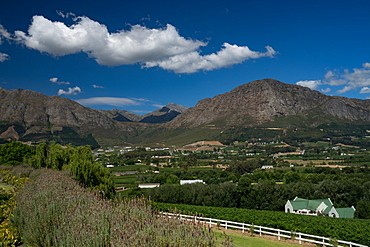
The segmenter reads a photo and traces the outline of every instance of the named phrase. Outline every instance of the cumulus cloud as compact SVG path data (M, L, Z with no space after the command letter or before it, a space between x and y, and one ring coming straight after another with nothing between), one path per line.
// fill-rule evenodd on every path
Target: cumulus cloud
M369 69L370 69L370 63L364 63L363 66L364 68Z
M86 106L95 105L109 105L119 107L124 106L137 105L141 105L142 103L136 100L131 99L127 98L107 97L94 97L90 98L75 100L79 103Z
M370 63L364 63L361 68L354 68L352 72L346 69L341 73L337 75L330 78L325 83L325 84L334 85L346 85L341 89L336 92L340 94L347 92L351 90L355 90L360 87L362 87L361 88L370 86ZM337 83L337 84L333 83L333 81L338 81L342 82L341 84ZM331 79L335 77L336 79L334 80Z
M370 93L370 88L368 87L363 87L362 89L361 87L360 93Z
M353 87L349 86L345 86L345 87L341 89L336 91L336 93L341 94L342 94L354 89Z
M305 81L300 81L296 82L296 84L302 86L307 87L313 90L316 90L319 86L320 84L321 86L321 81L319 80L303 80Z
M344 79L340 78L337 74L332 71L328 71L325 75L324 85L325 84L329 84L327 85L336 86L346 84L347 81Z
M3 61L9 60L9 55L4 53L0 53L0 62L5 62Z
M370 63L363 63L361 68L355 68L351 71L347 69L342 70L328 71L324 76L324 80L310 80L300 81L295 84L308 87L312 89L317 89L321 86L326 85L335 86L339 86L343 85L343 87L335 92L337 94L342 94L347 92L351 90L357 90L358 88L362 88L360 93L368 93L368 89L370 86ZM329 88L319 90L324 93L330 92L331 91L330 87Z
M77 86L73 88L68 88L68 91L64 91L63 89L59 89L58 94L59 95L76 95L82 92L82 90Z
M154 61L148 62L142 67L151 67L158 66L164 69L168 70L172 70L177 73L193 73L199 70L209 71L237 64L249 59L264 57L273 57L277 53L272 47L266 46L266 52L263 53L250 50L247 46L243 46L231 45L227 43L223 43L223 48L219 52L208 55L203 56L198 52L196 51L189 53L182 54L170 57L161 61Z
M165 28L152 29L139 25L132 25L129 30L123 30L113 33L109 33L106 26L90 19L84 16L74 18L75 23L69 27L63 23L49 20L42 16L34 16L27 33L20 31L16 31L14 36L16 40L22 43L29 48L55 56L62 56L75 53L84 52L96 60L96 62L102 65L114 66L134 64L139 63L143 68L158 67L178 73L192 73L202 70L208 71L237 64L249 59L255 59L263 57L272 57L277 53L272 47L266 46L266 52L251 51L247 46L240 46L224 43L223 48L218 52L208 55L200 55L200 48L208 44L198 40L187 39L179 35L178 31L174 26L167 24ZM69 17L65 14L57 12L64 17Z
M357 68L353 69L353 72L351 73L350 74L347 70L346 72L343 76L348 82L348 84L355 88L358 87L370 86L370 65L369 67L367 62L366 64L362 65L365 67L359 69Z
M94 88L101 88L101 89L105 87L97 85L95 85L95 84L91 86Z
M49 81L51 81L51 82L59 85L64 84L68 85L71 83L68 82L58 81L58 78L54 77L55 78L50 78Z

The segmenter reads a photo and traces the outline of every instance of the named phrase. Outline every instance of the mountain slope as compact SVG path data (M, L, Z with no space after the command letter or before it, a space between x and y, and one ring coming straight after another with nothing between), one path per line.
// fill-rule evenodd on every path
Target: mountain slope
M63 143L72 143L78 145L118 145L127 142L144 144L148 143L183 144L201 140L245 140L249 138L259 138L263 135L271 139L284 137L311 138L314 134L316 139L321 138L329 133L342 133L346 132L348 137L353 136L353 129L357 129L359 136L365 136L370 127L370 100L363 100L329 96L305 87L283 83L273 79L265 79L248 83L237 87L229 92L199 101L196 106L188 109L175 104L170 104L152 113L142 117L126 111L115 109L111 111L96 110L82 106L74 101L57 96L50 97L33 91L19 89L10 91L0 88L0 142L9 139L19 140L46 141L54 140Z
M0 88L0 133L6 132L12 125L19 136L19 140L37 140L42 141L55 140L63 143L86 144L97 146L100 138L106 142L110 140L122 143L128 136L137 134L137 128L145 127L144 125L140 125L133 126L115 121L106 115L97 110L85 107L71 100L57 96L48 96L34 91L18 89L10 91Z
M285 119L292 117L301 118L303 125L310 126L317 126L330 120L334 119L344 122L370 122L370 100L348 99L350 98L328 96L308 88L296 85L286 84L273 79L265 79L248 83L240 86L229 92L199 101L195 107L191 108L164 126L174 128L186 127L189 128L195 128L200 126L213 125L216 127L229 127L233 126L250 127L273 122L278 123L280 118Z

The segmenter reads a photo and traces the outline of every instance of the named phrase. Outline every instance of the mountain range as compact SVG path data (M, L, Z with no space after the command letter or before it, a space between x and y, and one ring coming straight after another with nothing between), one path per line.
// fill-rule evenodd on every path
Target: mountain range
M258 130L276 131L267 135L278 136L308 128L323 132L326 127L353 125L364 126L370 125L370 100L353 99L335 96L328 96L309 88L285 83L272 79L264 79L251 82L237 87L229 92L201 100L193 107L189 108L172 103L144 116L140 116L124 110L113 109L109 111L92 109L81 105L74 101L57 96L48 96L34 91L18 89L10 91L0 88L0 140L4 141L11 139L26 141L48 141L52 140L64 143L70 142L77 145L88 144L95 147L101 145L117 145L127 143L143 143L184 144L191 141L211 139L226 140L255 137L261 134Z

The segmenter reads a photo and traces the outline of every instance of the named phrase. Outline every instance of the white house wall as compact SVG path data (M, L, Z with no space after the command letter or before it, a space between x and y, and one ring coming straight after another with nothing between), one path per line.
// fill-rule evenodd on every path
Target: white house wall
M329 216L332 217L339 218L339 214L338 213L334 207L332 207L332 208L329 212Z
M293 207L290 202L289 199L285 205L285 212L288 213L293 213L294 211L293 212Z
M316 212L323 212L328 206L323 202L317 207Z

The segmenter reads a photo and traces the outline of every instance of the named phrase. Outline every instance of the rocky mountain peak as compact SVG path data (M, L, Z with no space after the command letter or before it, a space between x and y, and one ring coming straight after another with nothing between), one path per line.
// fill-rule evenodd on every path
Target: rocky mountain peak
M251 82L237 87L229 92L199 101L195 107L191 108L169 123L166 126L174 128L187 126L188 127L196 127L201 125L212 124L222 126L257 126L264 123L274 121L278 118L284 116L299 116L310 120L309 124L318 124L326 119L322 116L329 116L341 119L353 120L370 121L369 109L366 109L370 101L357 100L340 97L331 97L305 87L283 83L277 80L271 79L264 79ZM315 117L317 121L310 121Z
M190 107L186 107L178 104L172 103L170 103L160 109L162 111L164 111L164 109L168 111L175 111L181 113L182 113L188 109Z
M165 106L151 113L144 115L140 121L140 122L151 123L162 123L170 121L188 109L188 107L187 107L173 103L170 103Z

